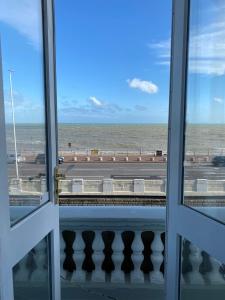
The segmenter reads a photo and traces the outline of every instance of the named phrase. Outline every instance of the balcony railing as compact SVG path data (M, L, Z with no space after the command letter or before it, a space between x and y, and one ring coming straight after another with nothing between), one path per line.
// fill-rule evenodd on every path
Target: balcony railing
M62 278L73 283L95 282L108 283L122 283L124 284L149 282L159 284L163 284L164 280L163 267L164 259L163 255L164 247L164 222L146 222L131 220L104 220L98 221L94 219L83 219L83 220L67 222L61 226L61 274Z
M164 275L165 253L165 208L144 207L138 207L134 209L130 207L100 207L62 207L60 213L61 218L60 235L60 251L61 277L65 286L71 287L104 285L104 288L117 285L124 286L155 287L163 290L165 279ZM221 288L225 283L225 269L223 265L189 242L184 240L181 260L182 268L181 281L186 288L190 288L194 284L203 288L207 285L212 285ZM15 278L19 283L42 282L46 280L46 257L47 249L45 240L36 247L18 264L15 274Z

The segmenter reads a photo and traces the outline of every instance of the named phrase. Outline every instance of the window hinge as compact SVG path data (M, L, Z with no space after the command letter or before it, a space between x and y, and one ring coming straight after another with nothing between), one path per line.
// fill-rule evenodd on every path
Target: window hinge
M60 194L62 190L59 188L60 180L64 178L65 178L65 174L61 173L60 173L58 165L57 167L56 165L54 174L55 184L55 204L59 204L59 194Z

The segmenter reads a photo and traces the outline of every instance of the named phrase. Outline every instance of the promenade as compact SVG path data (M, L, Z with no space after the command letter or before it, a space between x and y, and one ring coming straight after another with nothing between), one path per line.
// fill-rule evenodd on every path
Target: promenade
M161 179L166 177L166 163L153 163L148 162L138 163L140 162L132 163L128 162L124 163L110 162L112 163L96 162L82 163L76 162L66 162L60 165L60 170L69 178L100 179L104 178L127 179L141 178L146 179ZM209 162L203 162L201 163L190 163L185 168L185 177L188 179L212 179L223 180L225 177L225 167L215 167ZM37 177L45 172L45 166L26 161L19 163L19 174L21 178ZM9 178L15 178L15 164L9 164L8 166Z

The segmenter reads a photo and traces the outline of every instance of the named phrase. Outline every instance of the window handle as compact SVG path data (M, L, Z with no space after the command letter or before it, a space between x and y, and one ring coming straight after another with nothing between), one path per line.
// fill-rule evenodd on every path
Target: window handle
M58 165L57 167L56 165L54 174L55 182L55 204L59 204L59 194L61 193L62 189L59 188L60 180L65 178L65 174L61 173L60 173Z

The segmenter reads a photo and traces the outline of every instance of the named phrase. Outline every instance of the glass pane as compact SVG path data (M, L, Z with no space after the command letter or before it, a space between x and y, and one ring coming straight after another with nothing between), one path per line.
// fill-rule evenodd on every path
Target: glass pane
M13 271L14 293L14 299L17 300L50 300L50 279L49 256L49 240L47 236L23 258L21 260L18 264L14 266Z
M24 1L9 0L0 2L0 27L2 47L3 73L6 129L8 170L9 178L9 188L12 223L17 221L39 205L46 201L46 143L45 118L44 66L43 57L43 35L42 8L40 0Z
M181 283L181 300L223 300L225 292L225 264L219 261L202 250L195 245L184 239L182 243L181 262Z
M225 25L224 21L225 9L223 1L209 0L192 0L190 8L190 26L188 68L186 121L185 142L184 183L184 204L220 220L225 222L225 212L224 208L225 204L225 91L224 87L225 73L225 46L224 42L225 38Z

